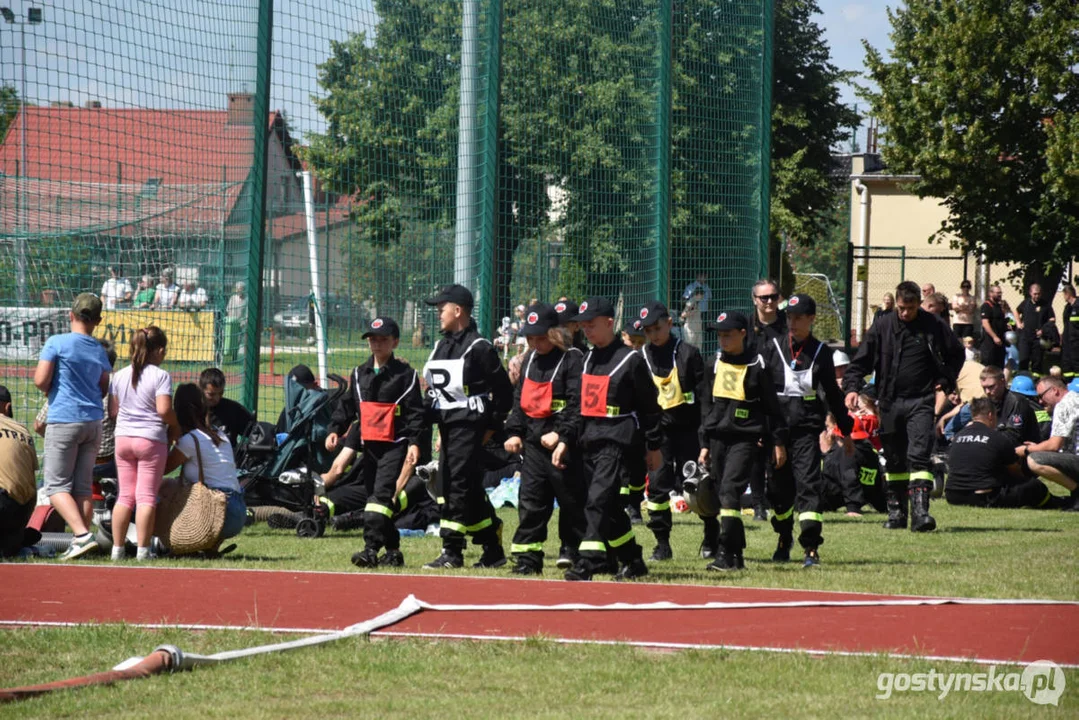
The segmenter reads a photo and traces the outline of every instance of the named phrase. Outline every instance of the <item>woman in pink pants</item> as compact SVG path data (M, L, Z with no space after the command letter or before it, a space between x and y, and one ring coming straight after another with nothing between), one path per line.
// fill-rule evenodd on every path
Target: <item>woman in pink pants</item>
M178 438L179 429L172 403L170 374L159 368L166 354L167 340L164 332L155 326L135 331L130 342L131 364L112 376L109 402L110 416L116 417L115 434L115 454L119 492L112 516L113 543L112 560L121 560L125 557L124 542L134 510L137 535L137 560L151 559L149 549L154 527L158 489L163 477L169 442Z

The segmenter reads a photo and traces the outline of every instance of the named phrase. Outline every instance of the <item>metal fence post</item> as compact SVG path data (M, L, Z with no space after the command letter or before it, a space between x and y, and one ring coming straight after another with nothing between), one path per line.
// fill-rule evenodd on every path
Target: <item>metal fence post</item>
M494 285L497 280L495 270L498 248L497 225L497 194L498 190L500 79L502 19L502 0L489 0L487 12L485 71L486 75L486 87L484 99L483 174L479 195L482 201L482 214L479 227L480 261L478 289L479 300L477 322L480 333L492 338L496 322Z
M655 297L665 304L672 302L669 296L670 273L671 169L671 133L672 87L671 73L673 18L672 0L659 0L660 23L657 51L656 146L655 258Z
M269 137L269 108L273 15L273 0L259 0L256 88L253 106L253 156L251 169L248 176L250 211L247 275L248 296L244 367L243 403L253 413L257 415L260 363L261 327L263 299L262 279L266 236L265 227L267 171L267 152Z
M761 208L760 223L759 268L758 277L766 277L769 273L768 265L770 230L770 172L773 60L774 14L774 0L762 0L762 87L760 121L760 170L761 174L760 191L760 200Z

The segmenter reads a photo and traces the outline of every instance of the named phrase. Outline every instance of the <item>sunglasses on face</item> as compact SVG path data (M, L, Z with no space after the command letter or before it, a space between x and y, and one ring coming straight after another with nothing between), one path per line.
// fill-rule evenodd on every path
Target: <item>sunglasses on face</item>
M776 302L779 298L779 293L774 293L770 294L756 295L756 299L760 300L763 302Z

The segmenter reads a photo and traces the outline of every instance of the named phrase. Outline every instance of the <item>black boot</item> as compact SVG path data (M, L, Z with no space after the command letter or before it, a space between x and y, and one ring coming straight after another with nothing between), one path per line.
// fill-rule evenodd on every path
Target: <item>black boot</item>
M701 517L704 524L704 529L703 538L700 549L700 557L703 559L713 559L717 553L719 542L719 534L720 528L718 518L714 517Z
M883 524L884 529L906 529L908 518L907 507L908 503L907 482L888 482L886 492L886 498L888 513L888 518Z
M652 554L648 560L652 562L659 562L671 560L673 557L673 553L669 539L669 533L660 531L654 533L656 538L657 544Z
M773 554L772 559L773 562L789 562L791 549L793 544L793 536L788 534L779 536L776 549Z
M918 487L911 490L911 530L914 532L929 532L936 529L936 520L929 514L930 496L930 488Z

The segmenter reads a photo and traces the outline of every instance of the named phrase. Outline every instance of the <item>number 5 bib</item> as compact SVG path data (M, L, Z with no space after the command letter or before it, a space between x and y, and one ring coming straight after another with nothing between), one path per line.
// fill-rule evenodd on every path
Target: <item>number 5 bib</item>
M581 414L586 417L605 418L618 418L633 415L632 413L626 415L620 414L620 407L607 404L610 380L625 364L632 357L632 353L628 353L608 375L595 375L587 373L587 365L592 355L591 350L586 357L582 368L581 401Z

